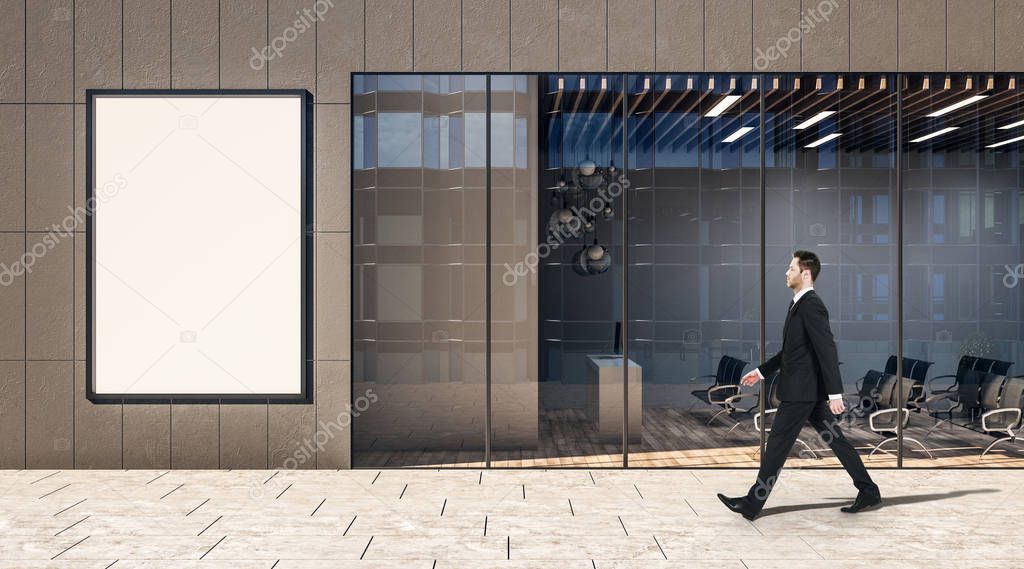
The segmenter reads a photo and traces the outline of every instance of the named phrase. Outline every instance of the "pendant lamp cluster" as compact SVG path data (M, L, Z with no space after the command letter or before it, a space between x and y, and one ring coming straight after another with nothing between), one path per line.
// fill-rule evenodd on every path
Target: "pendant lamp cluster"
M581 276L592 276L604 273L611 267L612 259L607 247L601 244L598 237L599 224L610 222L615 217L612 204L603 200L608 186L620 173L613 163L603 169L592 160L586 158L573 167L567 180L563 172L552 192L552 202L557 208L551 215L548 225L549 238L558 242L580 241L581 247L572 257L573 272ZM600 205L597 211L590 209L595 203Z

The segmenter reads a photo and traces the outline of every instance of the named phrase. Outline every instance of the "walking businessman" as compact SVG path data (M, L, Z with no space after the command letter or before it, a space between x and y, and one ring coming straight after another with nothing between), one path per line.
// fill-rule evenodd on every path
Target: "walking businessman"
M843 391L836 346L830 329L827 309L812 287L820 271L821 265L816 253L796 250L786 273L787 285L794 293L784 324L782 350L740 380L743 385L750 386L778 370L779 376L777 390L780 403L768 436L757 479L746 496L733 498L718 494L719 499L730 509L751 521L760 513L804 424L809 421L840 461L859 491L854 504L842 508L842 512L855 513L881 504L880 490L872 480L856 450L843 435L834 416L844 412Z

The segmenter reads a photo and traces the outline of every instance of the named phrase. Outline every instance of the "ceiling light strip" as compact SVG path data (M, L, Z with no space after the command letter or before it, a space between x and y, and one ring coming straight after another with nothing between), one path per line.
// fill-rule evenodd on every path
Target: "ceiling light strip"
M841 133L832 133L820 139L805 146L804 148L815 148L839 137L843 134Z
M710 110L706 113L705 117L718 117L734 104L741 98L739 95L726 95Z
M926 115L928 117L939 117L984 99L987 98L987 95L976 95L953 104Z
M754 130L755 127L745 126L740 128L725 138L723 139L723 143L730 143L734 142L745 135Z
M960 127L947 127L909 141L912 143L922 142L942 135L947 133L958 129Z
M823 111L793 127L794 130L803 130L808 128L830 116L834 115L837 111Z
M1024 141L1024 136L1020 136L1014 138L996 143L986 146L986 148L997 148L1006 145L1021 141Z

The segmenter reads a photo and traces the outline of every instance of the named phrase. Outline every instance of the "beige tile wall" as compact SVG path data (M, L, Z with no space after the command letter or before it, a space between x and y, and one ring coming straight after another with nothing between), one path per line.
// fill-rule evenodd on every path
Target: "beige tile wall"
M823 2L811 0L330 0L324 19L286 45L282 56L255 70L249 63L253 47L260 49L291 26L298 11L315 5L309 0L0 0L0 262L9 265L63 218L67 206L84 197L84 93L86 88L202 88L257 87L306 88L316 95L316 385L313 405L93 405L84 399L84 226L40 260L31 273L0 289L0 468L233 468L278 466L312 448L312 459L300 461L302 467L337 468L350 465L347 435L334 437L320 446L312 443L320 418L337 416L349 401L349 74L354 71L541 71L568 70L752 71L758 51L773 45ZM1024 0L829 0L829 14L795 42L786 57L771 61L768 69L823 71L1024 70L1024 44L1018 37L1024 18Z

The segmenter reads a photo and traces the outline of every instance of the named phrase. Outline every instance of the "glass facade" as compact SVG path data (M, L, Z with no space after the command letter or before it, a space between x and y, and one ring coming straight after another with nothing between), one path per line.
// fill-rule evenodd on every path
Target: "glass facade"
M740 376L779 351L790 292L783 276L795 250L814 250L823 262L815 288L828 308L849 410L836 420L870 467L1024 466L1024 449L1007 437L1019 426L1023 378L1015 378L1024 349L1024 201L1019 147L1024 129L1018 77L998 74L679 74L355 74L352 101L353 394L373 390L378 401L353 420L353 466L506 467L754 467L770 426L778 376L749 388L736 385ZM838 467L826 443L808 426L788 464L807 467Z

